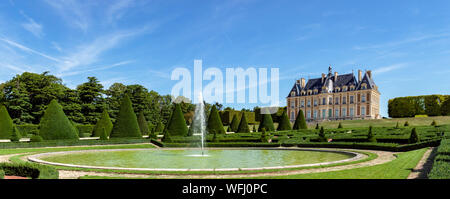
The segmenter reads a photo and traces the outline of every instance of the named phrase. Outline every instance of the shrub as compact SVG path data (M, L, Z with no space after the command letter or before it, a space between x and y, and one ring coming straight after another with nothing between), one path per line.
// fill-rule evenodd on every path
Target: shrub
M256 126L257 125L253 125L253 132L258 132Z
M207 124L207 131L210 132L214 131L219 134L225 134L225 131L220 117L217 109L215 105L213 105L210 112Z
M219 142L219 139L217 138L217 134L215 130L212 130L212 132L209 132L213 134L212 142Z
M268 143L270 139L270 134L268 135L264 127L262 130L260 141L261 139L261 142L266 143Z
M231 128L229 132L237 132L239 125L240 122L238 121L237 114L235 114L234 113L233 118L230 124L229 128Z
M157 139L157 135L155 131L155 128L152 128L148 138L153 139Z
M275 131L275 130L271 114L262 114L262 116L261 121L259 126L258 131L261 131L262 128L264 128L269 131Z
M297 117L293 126L293 128L294 130L307 129L307 126L303 111L300 109L298 113Z
M126 93L122 100L116 121L113 127L113 129L110 135L110 138L115 137L137 137L142 138L142 137L137 120L136 114L133 110L132 103L128 95Z
M0 170L4 171L6 175L29 177L33 179L58 179L59 175L59 172L54 167L26 162L22 163L0 163Z
M0 169L0 179L4 179L5 172L4 171Z
M72 124L63 111L62 107L56 100L52 100L48 106L40 122L40 130L39 135L45 140L71 139L75 139L78 140L79 136L76 128Z
M98 139L103 140L108 140L107 131L104 127L102 131L102 132L99 137L101 137Z
M318 136L319 134L319 142L327 142L327 139L325 135L324 129L325 128L321 127Z
M10 116L5 106L1 104L0 109L0 139L10 139L12 134L13 128L13 121Z
M14 125L12 133L11 138L10 137L11 142L19 142L21 138L21 134L20 133Z
M407 120L404 124L405 128L407 126L409 126L409 124Z
M34 135L30 138L30 142L42 142L43 140L44 139L40 136L38 135Z
M167 129L164 133L164 135L162 139L161 140L161 141L166 142L172 142L172 140L170 134L171 133L168 133Z
M395 129L396 128L397 129L401 128L399 126L399 122L397 122L396 125Z
M433 120L431 124L431 126L437 126L437 124L435 120Z
M108 113L106 110L103 110L103 111L100 118L97 122L94 128L92 133L92 137L98 137L103 133L103 129L105 129L108 136L110 135L113 128L113 123L112 123Z
M280 119L279 126L278 124L277 130L279 131L288 130L292 130L292 128L286 111L283 111L283 113Z
M17 128L23 137L25 137L31 134L35 135L35 131L38 131L38 127L40 127L38 125L30 124L25 124L23 125L16 125Z
M416 133L416 128L413 128L411 132L410 136L408 140L410 144L419 142L419 138L417 132Z
M338 129L342 129L343 127L341 122L339 122Z
M168 134L175 136L186 136L188 132L188 128L187 127L186 122L183 115L180 104L176 103L173 111L169 121L164 130L165 132L166 130Z
M138 124L142 135L149 135L150 132L148 124L142 111L139 114L138 120Z
M236 132L239 133L249 133L250 131L247 121L247 119L245 114L243 111L241 118L241 120L239 124L238 128Z
M78 132L80 138L81 137L90 137L93 133L94 126L92 125L75 125L76 128Z
M367 141L370 142L377 142L377 141L372 132L372 126L369 126L369 129Z
M319 130L319 124L317 122L315 129L318 130Z

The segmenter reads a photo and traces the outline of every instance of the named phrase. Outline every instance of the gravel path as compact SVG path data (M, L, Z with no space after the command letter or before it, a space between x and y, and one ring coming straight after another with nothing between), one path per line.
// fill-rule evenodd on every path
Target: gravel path
M412 171L408 177L407 179L427 179L427 176L430 171L431 170L434 159L434 158L436 151L437 148L429 148L424 154L420 161Z
M196 174L191 175L187 174L132 174L120 174L116 173L96 172L75 171L65 170L60 170L60 175L59 173L61 179L75 179L85 175L94 176L116 177L133 178L167 178L171 179L186 178L192 179L215 178L250 178L255 177L274 176L293 175L298 174L315 173L333 171L343 170L371 166L385 163L396 159L393 152L378 151L362 150L353 150L351 151L369 152L377 154L378 156L376 159L360 163L340 166L324 168L307 169L297 170L288 170L275 172L253 173L249 173L245 174L241 173L235 174L202 174L204 175Z

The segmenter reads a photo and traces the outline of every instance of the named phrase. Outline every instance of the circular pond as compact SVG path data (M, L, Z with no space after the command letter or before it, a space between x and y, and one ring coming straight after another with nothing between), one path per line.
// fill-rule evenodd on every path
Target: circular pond
M204 156L201 155L201 151L196 149L124 149L116 150L94 150L46 153L30 156L27 158L31 161L56 165L89 168L113 169L148 170L174 170L178 171L187 170L214 170L218 171L223 170L239 170L272 169L313 166L323 165L350 161L361 158L361 154L351 152L333 151L325 150L283 149L212 149L206 150Z

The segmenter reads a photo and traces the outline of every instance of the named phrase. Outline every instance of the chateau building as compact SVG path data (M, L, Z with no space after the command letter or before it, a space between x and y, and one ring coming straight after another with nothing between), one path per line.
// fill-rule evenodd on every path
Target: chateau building
M322 74L322 78L310 79L306 82L304 78L296 81L287 99L287 108L290 121L294 122L300 109L302 109L305 116L306 121L311 122L315 122L327 120L342 120L365 119L379 119L379 105L380 93L373 80L372 74L371 70L365 71L364 76L361 70L358 70L358 76L357 80L353 73L340 75L336 72L332 73L332 69L330 65L328 75Z

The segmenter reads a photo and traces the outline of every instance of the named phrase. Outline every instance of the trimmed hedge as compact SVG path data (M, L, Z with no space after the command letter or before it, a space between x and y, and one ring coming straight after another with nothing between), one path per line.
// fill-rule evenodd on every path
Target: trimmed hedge
M278 126L277 131L290 130L292 130L291 124L287 115L287 111L283 111L283 113L280 119L279 125Z
M101 117L97 122L92 131L92 137L100 137L101 134L103 134L103 129L105 129L108 137L110 135L113 128L113 123L112 123L108 113L106 110L104 110L101 115Z
M34 163L25 162L23 163L0 163L0 170L4 171L5 175L18 176L25 177L29 177L33 179L58 179L59 175L59 174L58 170L53 167L45 165L36 164Z
M241 118L243 111L229 110L227 110L223 111L219 111L221 119L224 125L229 125L231 124L234 117L238 117L236 118L239 122L241 119ZM250 124L255 124L256 122L255 117L255 113L253 112L245 112L244 110L245 116L246 114L247 122ZM236 130L235 128L234 130Z
M76 125L75 127L77 128L79 135L79 137L90 137L92 134L94 127L93 125Z
M411 117L415 117L415 115L426 115L431 116L448 115L450 114L448 106L443 105L449 103L450 96L446 95L427 95L425 96L419 96L401 97L388 100L388 112L389 116L394 118Z
M212 106L207 123L207 131L208 133L215 132L218 134L225 134L225 131L223 126L222 121L220 117L217 109L216 106Z
M4 179L5 172L4 171L0 169L0 179Z
M246 115L243 112L241 118L237 131L235 132L240 133L250 133L250 130L248 124Z
M113 137L125 137L142 138L142 135L140 131L136 115L133 109L131 100L127 94L125 94L125 95L122 99L120 107L116 121L113 127L113 129L110 135L111 139Z
M0 149L4 149L25 148L48 147L67 146L71 146L94 145L100 145L123 144L129 144L148 143L149 141L148 139L130 138L110 138L112 139L104 140L45 140L41 142L26 142L12 143L10 142L0 143Z
M63 111L62 107L56 100L52 100L48 106L40 122L40 128L39 135L45 140L71 139L78 140L79 137L77 131Z
M16 125L17 128L23 137L26 137L34 132L38 131L38 127L40 126L33 124L26 124L22 125Z
M13 121L10 116L5 106L1 104L0 109L0 139L10 139L12 134L13 128Z
M450 179L450 139L443 139L440 144L440 145L437 149L437 151L432 168L429 174L428 173L428 178L433 179Z
M183 112L182 112L180 104L176 103L174 107L174 109L170 118L167 125L165 126L164 133L166 133L166 132L172 136L185 136L188 134L188 130L185 119L184 120Z

